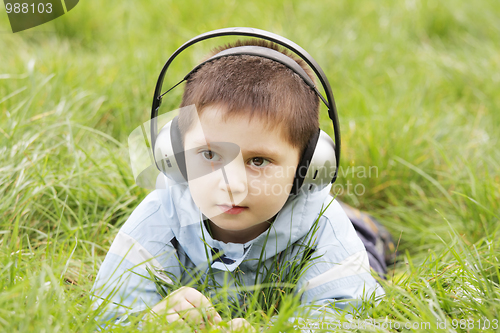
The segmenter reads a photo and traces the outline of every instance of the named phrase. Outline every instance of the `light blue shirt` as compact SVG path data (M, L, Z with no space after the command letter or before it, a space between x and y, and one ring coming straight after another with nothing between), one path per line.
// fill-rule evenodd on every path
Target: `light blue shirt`
M290 196L268 230L246 244L228 243L212 239L202 222L203 216L193 200L187 185L177 185L161 190L156 190L149 194L134 211L118 233L98 273L92 292L95 307L104 306L100 320L117 319L122 322L131 313L138 313L154 306L162 299L154 283L148 277L147 267L158 277L170 283L173 276L187 285L192 279L189 273L198 272L202 275L208 274L210 265L214 280L219 284L233 284L231 277L239 266L240 277L245 285L254 285L258 273L257 281L261 281L263 271L270 273L274 262L292 260L305 249L309 248L314 250L303 274L298 281L295 290L301 293L300 302L305 305L315 304L322 307L314 312L318 316L323 310L335 314L334 308L343 309L362 306L362 300L375 294L377 298L385 293L370 272L367 253L352 224L339 204L329 193L329 186L321 191ZM103 299L110 299L106 306L102 305ZM211 256L218 253L214 261Z

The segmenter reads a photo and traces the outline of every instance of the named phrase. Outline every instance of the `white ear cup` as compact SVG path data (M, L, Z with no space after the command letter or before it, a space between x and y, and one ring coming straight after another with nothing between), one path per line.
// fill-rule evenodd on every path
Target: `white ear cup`
M332 179L335 174L336 168L335 145L330 136L322 130L320 130L319 137L304 180L300 191L307 191L312 192L320 190L331 184Z
M186 182L180 170L178 163L178 155L177 157L172 144L171 135L171 128L173 121L170 121L162 128L157 137L154 148L154 156L157 167L162 173L170 179L178 183Z

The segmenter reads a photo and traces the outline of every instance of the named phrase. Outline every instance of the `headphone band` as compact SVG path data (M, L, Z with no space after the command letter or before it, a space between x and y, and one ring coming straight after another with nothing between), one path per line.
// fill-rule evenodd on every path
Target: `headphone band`
M300 65L291 58L280 52L266 47L258 46L240 46L227 49L220 52L198 65L185 76L184 79L185 80L204 65L217 59L229 56L244 55L263 57L282 64L290 69L300 76L305 83L312 89L315 90L315 84Z
M313 58L301 47L295 43L283 37L273 33L258 29L237 27L238 28L228 28L211 31L197 36L188 41L178 48L169 58L161 70L155 89L151 113L151 144L153 152L158 132L156 118L158 115L158 110L161 104L162 97L161 92L164 78L168 69L175 58L182 52L189 47L199 42L209 39L224 36L243 36L259 38L273 42L284 47L292 52L306 62L316 75L324 89L326 95L326 99L318 92L318 94L328 108L328 114L333 124L334 130L335 146L336 168L334 177L332 183L336 180L338 174L341 146L340 129L336 107L332 91L330 85L326 76L321 68ZM309 85L308 80L304 81Z

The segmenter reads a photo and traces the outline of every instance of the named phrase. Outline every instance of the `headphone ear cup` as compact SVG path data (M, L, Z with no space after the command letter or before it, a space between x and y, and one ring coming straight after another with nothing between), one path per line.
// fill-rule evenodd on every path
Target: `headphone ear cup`
M332 180L336 172L336 165L335 144L330 136L324 131L320 130L319 137L303 184L303 190L312 192L321 190L332 183Z
M178 115L172 120L172 124L170 132L170 136L174 153L175 158L179 169L182 175L184 181L187 181L187 174L185 154L184 147L182 139L182 135L179 128L178 123Z
M290 195L298 194L298 192L301 188L308 172L309 167L311 159L312 159L319 136L319 128L318 132L313 135L309 141L302 155L296 170L295 176L293 182L292 191L291 189Z
M310 192L318 191L323 189L331 183L336 171L335 145L332 139L326 132L319 130L317 135L313 136L309 142L297 169L291 194L297 194L299 190ZM299 186L295 189L295 184L301 182ZM308 160L305 161L306 155L310 156ZM301 181L298 177L302 177ZM294 188L297 192L293 192Z
M186 181L187 177L185 158L181 134L178 125L178 116L164 126L159 133L155 142L154 156L156 165L159 171L163 173L163 174L177 183L181 183Z

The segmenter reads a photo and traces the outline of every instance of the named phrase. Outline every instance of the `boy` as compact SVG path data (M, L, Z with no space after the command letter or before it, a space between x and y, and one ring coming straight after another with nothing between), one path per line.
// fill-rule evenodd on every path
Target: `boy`
M262 281L262 272L271 273L276 262L292 262L299 254L309 260L297 282L296 290L301 292L301 303L319 306L316 316L325 311L335 313L334 309L360 308L362 298L382 295L383 291L371 275L368 255L362 242L339 203L332 198L329 186L320 191L290 195L296 168L310 138L318 128L319 98L298 75L278 62L257 56L242 55L223 57L205 64L187 78L178 124L185 155L188 182L152 192L135 210L117 235L101 267L93 289L97 305L107 299L105 319L118 318L123 321L130 312L160 314L168 321L200 322L204 319L200 311L186 311L196 309L206 311L209 322L216 323L222 320L208 299L193 288L182 287L162 299L153 281L147 278L150 272L170 283L189 284L198 273L200 281L209 276L214 285L234 284L236 274L240 283L249 287ZM267 42L239 42L217 49L214 54L229 48L245 45L257 45L278 50L278 46ZM303 61L294 59L308 73Z

